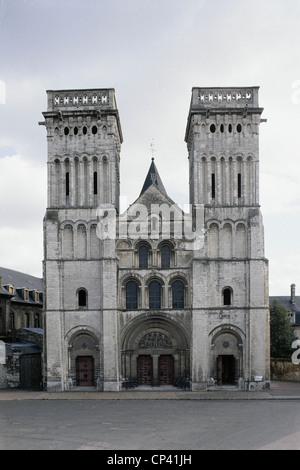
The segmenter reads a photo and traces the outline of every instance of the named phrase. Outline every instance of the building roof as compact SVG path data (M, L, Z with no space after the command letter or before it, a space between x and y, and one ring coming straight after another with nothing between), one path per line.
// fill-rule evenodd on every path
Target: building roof
M42 348L35 344L31 343L5 343L6 349L6 356L12 356L14 352L18 352L22 355L23 354L32 354L41 353L42 349Z
M269 299L269 304L272 305L274 301L275 300L276 300L282 305L286 308L287 311L291 312L291 311L295 312L295 325L300 325L300 296L296 296L295 293L295 284L292 284L291 287L290 295L288 296L270 296Z
M161 191L166 194L166 191L163 184L158 172L157 168L154 162L154 158L152 158L152 161L142 189L140 195L144 193L152 184L155 184L160 190Z
M43 291L43 279L32 276L26 273L21 272L6 268L0 267L0 276L1 280L0 287L0 294L4 295L13 296L13 301L20 302L24 302L24 298L22 296L22 289L28 289L29 293L32 291L37 291L42 295ZM42 303L42 296L40 294L39 302L37 302L29 295L28 301L26 303ZM9 293L9 291L3 286L9 286L11 284L14 288L13 294Z
M291 301L291 297L289 296L271 296L270 295L269 300L270 305L276 300L282 305L289 311L293 310L295 312L299 312L300 314L300 296L295 296L294 302Z

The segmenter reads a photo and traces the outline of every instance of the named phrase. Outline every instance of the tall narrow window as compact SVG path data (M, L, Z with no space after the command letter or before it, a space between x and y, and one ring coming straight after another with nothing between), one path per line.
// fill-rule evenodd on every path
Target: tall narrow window
M39 314L35 314L34 321L34 326L35 328L39 328L40 326L40 321Z
M13 311L10 316L10 319L11 329L15 329L15 317Z
M212 173L211 178L211 191L212 197L214 200L215 196L215 173Z
M232 292L230 288L225 288L223 291L223 305L231 305L232 301Z
M150 282L149 287L149 308L152 309L160 309L161 307L161 286L159 282L155 280Z
M69 196L70 192L70 185L69 172L66 172L66 196Z
M170 268L170 247L167 245L163 245L161 249L161 268L166 269Z
M97 195L98 193L98 184L97 177L97 173L96 170L93 174L93 191L94 195Z
M241 198L242 192L241 176L241 173L238 173L238 198Z
M172 307L175 309L179 309L184 308L184 284L181 280L177 280L173 282L172 287Z
M138 286L136 282L134 281L128 281L126 284L126 309L137 309L138 307Z
M85 289L80 289L78 292L78 307L86 307L87 305L87 293Z
M148 267L148 250L147 246L144 245L139 248L139 268L147 269Z

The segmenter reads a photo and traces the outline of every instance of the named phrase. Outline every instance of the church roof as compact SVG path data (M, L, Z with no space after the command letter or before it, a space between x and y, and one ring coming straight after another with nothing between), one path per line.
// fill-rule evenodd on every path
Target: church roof
M158 171L154 162L154 158L152 158L152 161L142 189L140 195L144 193L152 184L155 184L158 188L161 191L166 194L166 191L163 184L158 172Z

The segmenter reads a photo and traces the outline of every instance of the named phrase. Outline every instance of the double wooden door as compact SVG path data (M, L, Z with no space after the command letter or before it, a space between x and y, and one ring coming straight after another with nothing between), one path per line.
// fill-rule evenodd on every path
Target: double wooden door
M171 355L161 355L158 359L158 369L155 373L155 377L157 375L155 382L161 385L174 385L174 357ZM137 379L138 385L144 385L153 386L153 359L151 355L142 355L137 357Z
M76 359L76 380L77 386L93 386L94 384L94 358L91 356L78 356Z

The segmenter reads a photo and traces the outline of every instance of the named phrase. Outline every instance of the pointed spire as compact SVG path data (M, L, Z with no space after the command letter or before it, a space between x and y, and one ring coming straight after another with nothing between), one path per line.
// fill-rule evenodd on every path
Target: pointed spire
M141 192L140 194L144 193L152 184L155 184L158 188L159 189L166 194L166 191L163 184L158 172L158 171L154 162L154 158L152 156L152 161L147 175Z

